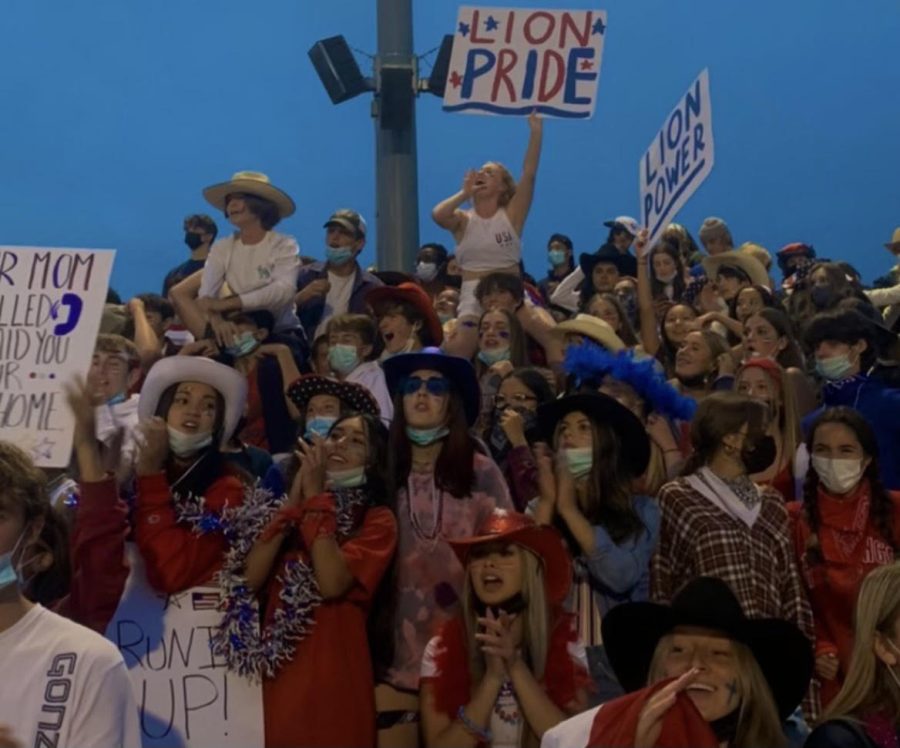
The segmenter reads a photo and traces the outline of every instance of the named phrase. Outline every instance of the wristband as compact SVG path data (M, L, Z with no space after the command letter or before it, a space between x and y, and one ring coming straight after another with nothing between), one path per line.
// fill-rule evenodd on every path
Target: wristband
M486 743L491 743L493 739L492 732L487 728L482 728L470 720L465 713L465 706L460 706L457 712L457 718L469 733L477 737L482 741Z

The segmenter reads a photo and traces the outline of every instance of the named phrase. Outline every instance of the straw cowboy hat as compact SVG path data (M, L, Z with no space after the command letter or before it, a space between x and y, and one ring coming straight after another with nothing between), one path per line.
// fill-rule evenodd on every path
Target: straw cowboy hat
M536 524L530 516L503 509L495 509L482 523L474 537L456 539L447 541L461 563L465 567L469 553L474 546L502 541L522 546L532 552L541 561L544 571L544 581L548 600L553 604L561 603L567 597L572 581L572 562L561 535L556 529L550 526Z
M207 358L188 356L170 356L157 361L150 369L141 390L138 405L138 413L140 421L148 420L154 416L163 393L171 386L184 382L200 382L208 385L222 395L225 407L220 447L225 448L235 431L245 408L247 397L247 379L232 368Z
M580 313L572 319L561 322L552 329L554 334L563 336L573 334L581 335L613 352L617 352L626 349L625 344L606 321L589 314Z
M890 242L885 243L885 247L890 250L894 250L900 246L900 227L896 227L894 231Z
M250 194L268 200L277 206L280 218L286 218L295 212L295 203L289 195L272 184L266 174L260 172L246 171L241 171L234 174L230 181L213 185L203 190L203 196L210 204L222 211L225 210L226 197L230 194Z
M770 283L766 269L755 257L748 253L733 250L718 255L705 257L702 261L703 268L710 279L715 279L718 272L722 267L729 267L739 270L748 276L752 284L767 287Z

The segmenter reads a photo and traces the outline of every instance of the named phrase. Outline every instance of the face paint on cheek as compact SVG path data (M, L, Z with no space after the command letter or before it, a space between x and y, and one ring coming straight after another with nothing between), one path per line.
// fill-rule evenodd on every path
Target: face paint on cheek
M738 692L738 688L736 679L732 679L727 685L728 693L729 691L728 700L728 706L736 705L736 703L739 699Z

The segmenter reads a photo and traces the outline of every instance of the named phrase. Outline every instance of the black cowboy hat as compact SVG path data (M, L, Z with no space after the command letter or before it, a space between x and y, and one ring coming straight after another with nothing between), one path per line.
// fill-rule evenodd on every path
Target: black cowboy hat
M590 282L594 268L597 264L604 263L615 265L621 276L637 277L637 262L634 256L628 253L622 253L611 244L607 243L602 246L594 254L582 253L579 257L579 265L586 279Z
M367 388L355 383L339 381L314 374L308 374L302 376L293 382L287 390L287 396L301 412L305 411L310 400L317 395L329 395L337 398L352 411L376 416L380 416L380 408L377 401Z
M545 437L551 444L558 422L570 412L580 411L593 421L602 425L608 425L619 438L622 444L623 459L630 473L635 477L642 475L646 469L650 458L650 440L642 423L630 410L611 397L598 393L586 393L567 396L541 405L537 409L538 424Z
M612 667L621 685L628 693L646 687L652 660L660 639L681 625L721 631L731 639L743 643L751 650L769 686L780 716L783 720L794 711L805 695L813 671L814 659L810 642L796 625L780 619L750 619L745 616L735 595L723 580L710 577L698 577L687 584L673 600L671 606L646 602L624 603L610 610L602 621L602 638Z
M389 392L395 396L402 381L418 370L431 370L438 371L446 377L461 395L467 419L470 426L477 420L481 403L480 387L473 365L467 359L443 353L439 348L429 347L418 352L397 354L385 360L382 364Z

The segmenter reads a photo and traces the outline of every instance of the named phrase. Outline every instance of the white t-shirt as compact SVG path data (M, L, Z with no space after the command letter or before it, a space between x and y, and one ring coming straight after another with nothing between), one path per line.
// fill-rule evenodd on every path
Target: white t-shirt
M275 331L296 328L300 323L295 313L293 300L300 266L298 244L293 237L269 230L258 244L245 245L235 233L216 242L211 248L203 270L199 298L217 297L225 281L233 293L240 296L243 308L248 311L262 309L270 311L275 317Z
M345 276L340 276L329 271L327 275L330 288L326 295L325 304L321 320L315 332L314 339L325 333L328 321L331 317L347 313L349 309L349 304L356 276L355 272Z
M540 748L584 748L588 744L594 720L602 705L576 715L562 722L545 732L540 744Z
M374 361L369 361L361 364L348 374L345 381L358 384L366 388L371 393L378 403L382 421L389 427L393 417L393 401L387 387L384 371L379 363Z
M124 661L116 647L98 634L36 604L20 621L0 635L0 724L11 729L13 737L25 746L51 745L60 748L140 748L141 742L137 707Z

